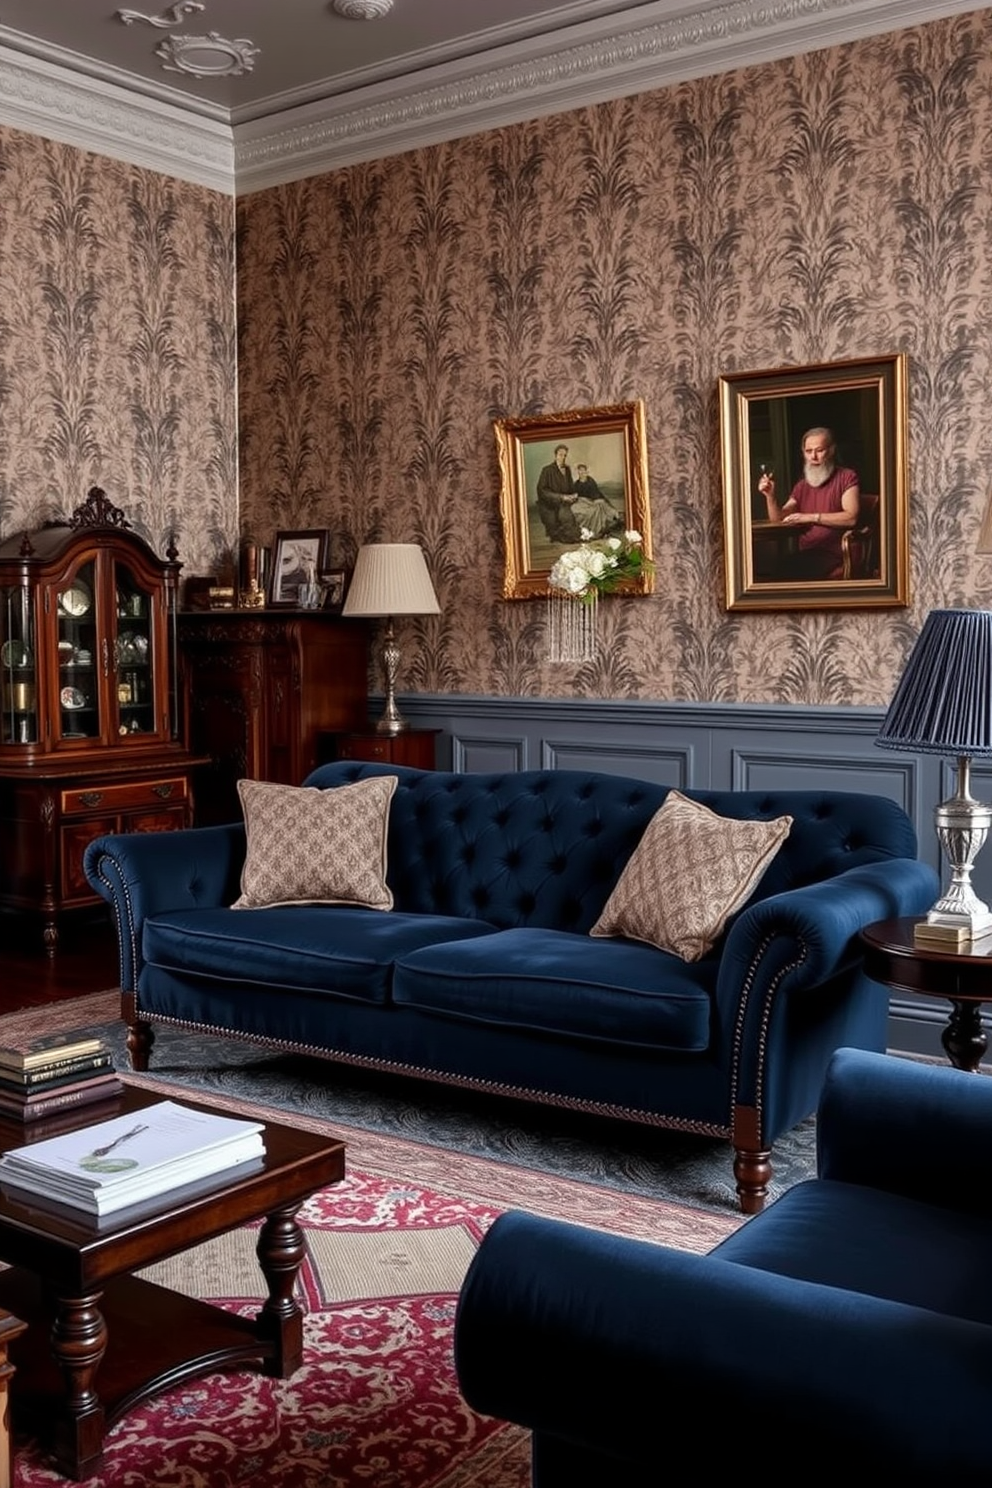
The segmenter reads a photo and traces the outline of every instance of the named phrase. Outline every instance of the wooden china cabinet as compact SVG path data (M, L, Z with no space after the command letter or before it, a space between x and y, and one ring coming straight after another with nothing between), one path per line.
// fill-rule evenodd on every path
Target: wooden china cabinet
M0 544L0 668L2 672L2 718L0 732L0 910L40 915L46 949L54 954L62 912L103 903L86 882L82 865L84 848L93 837L109 832L170 830L190 825L193 817L192 771L199 762L180 741L176 694L176 604L179 569L174 550L161 560L98 487L65 523L53 523Z

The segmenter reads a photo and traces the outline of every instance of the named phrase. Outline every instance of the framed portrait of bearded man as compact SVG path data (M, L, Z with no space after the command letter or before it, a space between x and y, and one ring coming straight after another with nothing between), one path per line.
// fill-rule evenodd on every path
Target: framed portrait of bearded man
M724 376L719 381L727 610L895 607L908 605L908 367L904 353L874 358Z

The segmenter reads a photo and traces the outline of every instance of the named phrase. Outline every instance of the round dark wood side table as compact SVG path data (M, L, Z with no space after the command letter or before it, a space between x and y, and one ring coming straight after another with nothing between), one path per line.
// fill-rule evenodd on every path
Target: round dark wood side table
M958 949L922 946L914 941L914 928L919 919L906 917L877 922L866 927L860 934L864 949L864 969L867 976L890 987L951 1001L951 1013L940 1039L951 1064L964 1071L977 1072L989 1041L981 1022L981 1003L992 1003L992 936L978 943L977 947Z

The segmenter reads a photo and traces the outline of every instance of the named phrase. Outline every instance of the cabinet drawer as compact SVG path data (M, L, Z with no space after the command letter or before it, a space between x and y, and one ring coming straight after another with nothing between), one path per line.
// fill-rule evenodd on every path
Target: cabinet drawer
M383 762L431 770L435 768L435 742L436 730L406 730L394 735L375 733L354 733L337 736L336 758L349 759Z
M339 747L339 758L372 761L382 761L393 762L393 752L392 741L386 737L349 736L342 738Z
M184 775L153 780L110 784L95 783L62 791L61 808L63 816L81 815L97 811L119 811L150 806L157 807L186 801L188 794L188 782Z

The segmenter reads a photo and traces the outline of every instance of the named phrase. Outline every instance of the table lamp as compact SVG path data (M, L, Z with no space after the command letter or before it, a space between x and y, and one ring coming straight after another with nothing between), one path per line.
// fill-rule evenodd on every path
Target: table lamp
M992 912L976 895L971 884L972 867L992 825L992 809L970 795L971 758L992 758L992 611L951 609L931 611L911 652L875 743L881 747L957 757L956 792L934 810L937 836L952 871L948 889L914 930L920 943L962 945L992 933Z
M407 729L408 723L400 714L395 701L395 684L400 656L394 633L394 616L440 614L440 607L430 578L422 549L417 544L365 544L359 549L352 578L342 611L345 617L386 618L387 623L382 652L382 661L386 682L386 701L383 714L374 726L377 732L395 734Z

